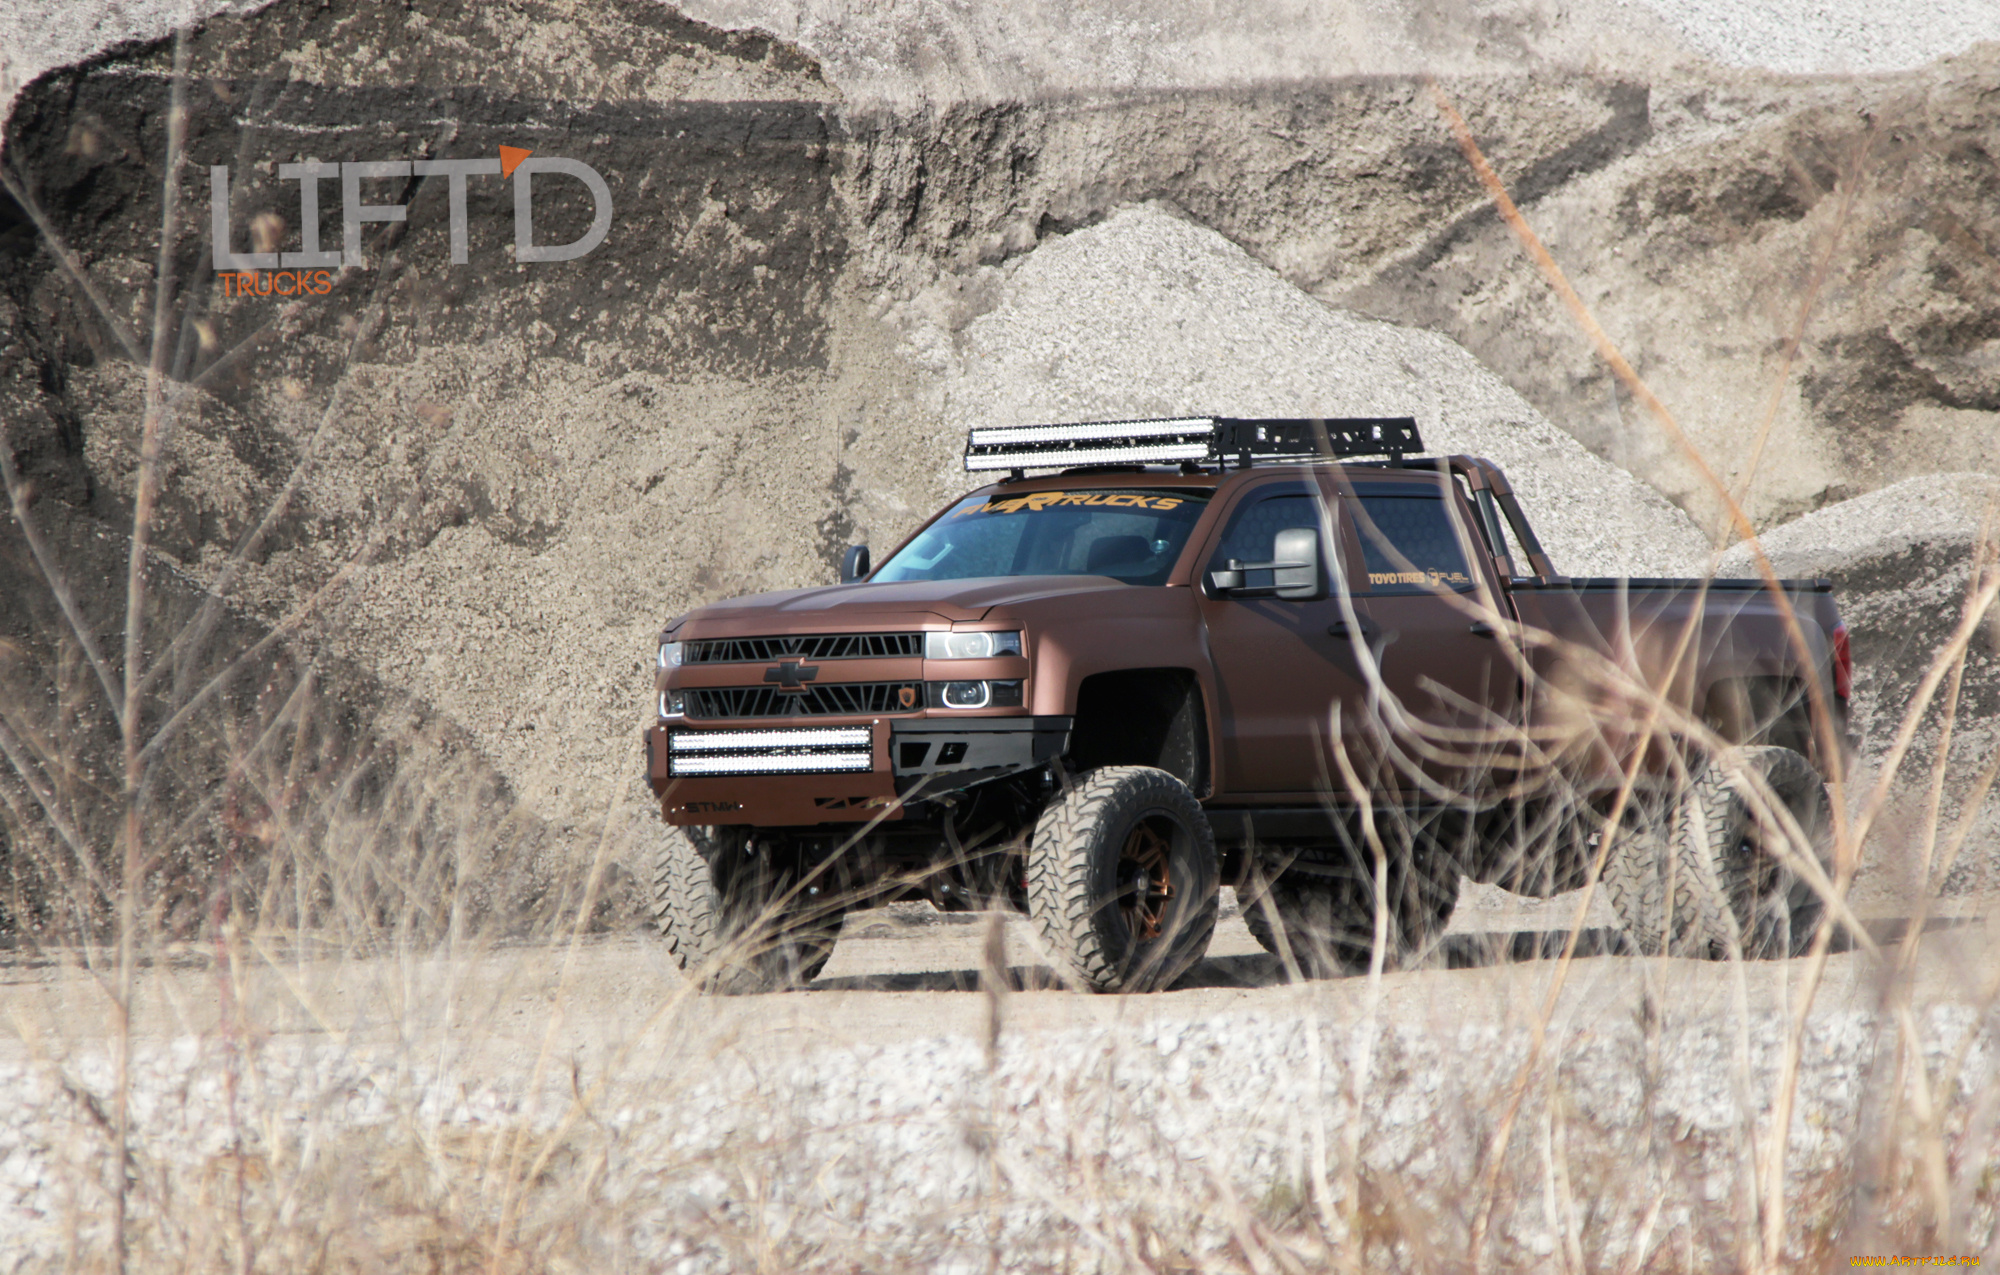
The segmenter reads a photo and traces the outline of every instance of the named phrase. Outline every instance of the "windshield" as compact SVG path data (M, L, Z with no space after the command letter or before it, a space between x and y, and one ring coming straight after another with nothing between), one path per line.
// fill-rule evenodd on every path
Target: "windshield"
M1164 584L1207 500L1207 492L1122 490L1062 491L971 497L962 501L895 554L871 578L875 582L928 581L1029 575L1093 575L1137 585Z

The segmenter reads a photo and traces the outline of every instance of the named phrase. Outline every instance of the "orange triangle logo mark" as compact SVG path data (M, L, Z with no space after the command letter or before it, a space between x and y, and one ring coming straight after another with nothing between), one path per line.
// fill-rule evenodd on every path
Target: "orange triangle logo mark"
M519 164L533 154L533 150L502 145L498 147L501 160L503 177L510 177Z

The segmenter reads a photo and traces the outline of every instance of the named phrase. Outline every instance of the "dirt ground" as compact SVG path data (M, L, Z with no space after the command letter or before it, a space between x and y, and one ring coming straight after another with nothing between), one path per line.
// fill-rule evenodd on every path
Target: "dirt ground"
M0 1267L58 1270L78 1231L102 1231L106 1096L129 1058L143 1216L209 1218L199 1205L238 1161L251 1165L249 1197L301 1201L298 1218L255 1212L273 1242L314 1250L339 1233L366 1247L413 1215L407 1181L479 1204L506 1149L536 1148L538 1212L522 1243L580 1253L544 1269L990 1270L966 1255L1007 1254L1008 1269L1073 1270L1074 1201L1121 1226L1156 1205L1194 1225L1242 1207L1288 1208L1300 1166L1346 1148L1369 1175L1394 1175L1450 1231L1510 1088L1543 1074L1513 1155L1500 1270L1543 1270L1559 1236L1538 1191L1535 1122L1556 1107L1591 1216L1592 1270L1618 1266L1634 1200L1662 1199L1661 1233L1694 1259L1673 1269L1723 1269L1729 1252L1728 1193L1745 1182L1744 1136L1764 1137L1808 963L1732 964L1593 955L1575 961L1546 1019L1556 963L1497 956L1553 950L1574 913L1575 898L1522 906L1483 890L1462 905L1437 968L1292 985L1229 914L1206 960L1169 993L1094 997L1052 987L1025 921L1005 923L1007 980L990 991L980 976L995 914L947 918L905 906L852 915L834 961L806 992L748 997L694 997L655 940L629 936L460 949L457 954L295 952L278 943L172 950L142 971L130 1050L120 1049L105 982L68 960L0 961ZM1999 927L1961 914L1925 926L1907 999L1884 996L1883 963L1861 951L1831 957L1804 1028L1789 1167L1799 1236L1817 1232L1825 1202L1862 1159L1892 1041L1910 1039L1955 1112L1980 1102ZM1008 1167L1005 1225L994 1218L981 1156ZM1898 917L1868 919L1890 961L1903 953ZM1633 1130L1659 1129L1672 1158L1648 1157ZM1583 951L1601 951L1607 933L1592 915Z
M146 970L137 1001L138 1037L158 1045L224 1030L224 1002L260 1037L291 1036L348 1049L415 1045L444 1048L491 1076L523 1074L543 1052L586 1067L640 1049L724 1064L731 1056L766 1067L829 1050L949 1037L985 1038L995 1009L980 977L993 914L943 914L908 903L851 915L831 963L805 992L695 999L660 945L644 936L588 937L577 944L513 944L470 951L465 957L315 955L284 947L245 944L234 980L217 974L212 949L180 949ZM1005 918L1008 988L999 998L1003 1032L1047 1033L1095 1025L1191 1022L1242 1009L1358 1021L1369 993L1365 976L1291 985L1276 960L1257 948L1229 896L1209 956L1166 994L1092 997L1056 987L1026 917ZM1517 1022L1539 1010L1549 984L1558 952L1579 895L1537 902L1470 884L1442 948L1427 968L1384 976L1381 1020L1420 1029ZM1613 935L1601 898L1589 912L1560 1012L1572 1029L1603 1019L1628 1024L1649 988L1683 1017L1729 1013L1738 989L1730 965L1603 954ZM0 960L1 1062L25 1062L99 1045L115 1028L103 987L70 959ZM1925 923L1915 1000L1923 1004L1976 1004L1985 992L1967 972L1990 968L2000 926L1960 904ZM1832 957L1815 1011L1873 1008L1880 993L1871 957L1853 951ZM1747 964L1744 995L1751 1011L1783 1008L1797 988L1802 961ZM1863 917L1892 957L1908 928L1905 916Z

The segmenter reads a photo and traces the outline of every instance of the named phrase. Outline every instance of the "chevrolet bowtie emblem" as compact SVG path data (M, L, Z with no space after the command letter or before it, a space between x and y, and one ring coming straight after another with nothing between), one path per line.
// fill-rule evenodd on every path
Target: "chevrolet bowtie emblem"
M819 668L815 666L808 666L796 661L787 661L765 671L764 682L777 684L782 692L803 692L806 688L806 684L816 679Z

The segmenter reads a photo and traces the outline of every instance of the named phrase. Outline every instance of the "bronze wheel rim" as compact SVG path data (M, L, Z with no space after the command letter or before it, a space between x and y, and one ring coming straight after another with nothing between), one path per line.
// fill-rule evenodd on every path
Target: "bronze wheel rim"
M1118 866L1118 904L1128 931L1138 943L1152 942L1162 935L1174 891L1171 868L1173 830L1166 820L1157 816L1139 821L1128 834L1121 851Z

